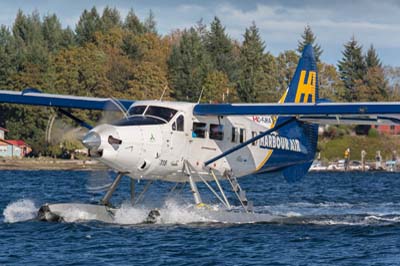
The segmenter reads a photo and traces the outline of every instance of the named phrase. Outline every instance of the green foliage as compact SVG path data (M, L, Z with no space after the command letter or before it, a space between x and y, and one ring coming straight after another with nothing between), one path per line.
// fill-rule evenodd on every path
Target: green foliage
M170 84L173 90L173 97L178 100L197 101L199 96L209 69L211 69L211 64L210 59L203 46L200 37L195 29L191 28L183 33L179 44L173 47L168 63L169 69L169 76Z
M368 132L368 137L373 138L377 138L379 136L379 132L374 128L371 127Z
M269 86L267 77L268 73L264 72L269 69L263 65L268 61L264 55L265 44L261 39L259 32L259 30L253 22L253 25L246 29L242 46L241 45L239 59L240 65L237 86L238 97L245 102L254 102L261 101L262 97L259 95L265 95L265 90L275 90L275 88L270 88Z
M236 67L237 63L235 60L233 53L233 46L231 41L225 32L225 27L223 27L220 20L216 16L210 25L210 31L206 33L204 37L205 47L209 55L212 62L214 68L218 71L224 72L229 78L232 82L234 80L236 73ZM198 32L202 30L198 24Z
M382 66L381 62L372 44L371 45L367 52L365 59L367 68L379 67L383 67Z
M100 18L96 8L94 7L89 11L85 9L80 17L75 29L76 35L76 39L79 44L82 45L87 42L93 42L95 38L95 32L100 31L102 27Z
M135 14L133 9L130 9L130 10L126 18L125 19L123 26L123 28L127 30L131 33L135 35L139 34L143 34L145 31L145 27L143 24Z
M301 41L298 41L298 46L297 51L301 54L303 51L305 45L310 44L312 45L317 62L320 62L320 57L323 51L320 45L319 45L315 43L316 39L316 38L309 25L307 25L304 30L304 33L301 35L302 39Z
M204 102L215 103L220 102L224 102L226 97L229 97L228 92L233 90L231 89L229 85L229 80L227 76L224 72L218 71L213 71L208 73L205 79L203 88L204 88L201 101Z
M290 51L285 51L279 54L277 58L277 68L278 74L277 74L279 90L282 94L289 86L292 78L296 69L296 68L299 58L295 51L294 51L288 50Z
M346 89L344 97L345 101L357 101L359 98L357 88L359 82L363 80L364 74L366 70L366 67L362 53L362 46L358 44L357 40L353 37L349 42L344 45L345 49L343 53L343 60L339 61L338 65L340 76L343 82Z
M155 17L153 11L150 9L148 16L145 20L144 25L145 32L156 34L157 34L156 25Z
M330 139L321 139L319 142L319 146L321 149L321 157L328 160L332 161L334 160L343 159L344 151L349 147L351 151L351 160L361 160L361 151L364 150L366 151L366 160L374 160L375 155L377 150L380 150L384 161L385 160L390 159L392 154L393 149L394 150L400 151L400 143L397 136L381 136L378 138L374 137L360 136L351 136L347 135L340 138Z

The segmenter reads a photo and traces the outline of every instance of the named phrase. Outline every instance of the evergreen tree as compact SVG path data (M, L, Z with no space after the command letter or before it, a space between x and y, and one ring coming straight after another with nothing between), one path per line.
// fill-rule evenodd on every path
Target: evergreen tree
M304 48L307 44L311 44L313 48L315 57L317 62L321 61L320 60L320 57L323 51L319 45L315 43L316 39L316 38L309 25L307 25L304 30L303 34L301 35L302 39L301 41L298 41L298 46L297 51L301 54Z
M156 23L154 14L152 10L150 9L148 17L145 19L144 26L146 32L157 34Z
M367 52L365 58L365 62L367 70L361 83L360 80L357 84L357 90L359 94L359 101L382 101L387 99L388 93L387 89L388 85L385 77L383 68L379 58L373 46L371 45Z
M81 45L82 45L87 42L93 42L95 39L95 32L100 31L101 29L101 23L99 15L96 8L94 6L90 11L84 10L77 24L75 29L77 42Z
M212 62L214 66L217 71L221 71L227 74L228 78L232 81L234 79L236 70L235 66L236 66L232 50L232 45L231 41L225 32L225 27L223 27L219 19L216 16L210 26L210 31L206 33L205 38L205 46L211 58Z
M205 40L206 36L207 36L208 32L206 24L204 24L203 19L202 17L200 20L196 22L196 24L195 28L199 35L202 40Z
M143 24L135 14L133 10L134 9L130 9L127 16L126 16L123 27L135 35L138 34L142 34L145 32L145 28Z
M200 37L195 29L192 28L183 32L179 45L173 47L168 63L169 69L169 78L171 86L173 90L173 96L178 100L184 100L197 101L203 86L204 80L210 68L211 62L202 44Z
M387 88L387 82L384 75L382 68L378 67L372 67L367 69L367 72L363 80L357 80L355 85L358 96L358 101L382 101L386 100L388 95Z
M261 39L258 29L254 23L254 24L245 30L243 45L240 49L239 61L240 65L237 87L237 92L240 99L245 102L256 102L258 96L261 91L266 89L265 78L266 73L265 73L263 68L265 43Z
M111 8L107 6L106 6L103 11L103 13L100 20L101 26L103 33L107 32L111 29L116 27L120 27L122 26L121 19L119 11L115 8Z
M14 63L16 52L14 39L10 31L6 26L2 25L0 28L0 63L1 61L0 68L0 87L6 89L12 89L12 86L10 84L10 78L16 71ZM1 108L0 111L1 114Z
M61 47L66 48L70 47L76 44L75 39L75 35L73 30L68 26L66 29L63 29L62 34Z
M343 52L343 57L341 61L339 61L338 66L341 80L343 81L346 90L344 96L346 101L358 101L358 95L356 85L355 87L357 81L358 83L363 80L366 68L362 54L362 46L358 44L358 43L353 36L350 41L344 45L345 49Z
M59 20L55 14L51 14L53 15L48 15L43 18L42 29L43 36L48 49L51 53L59 49L63 42L63 32L60 21Z
M382 65L378 56L375 49L374 48L372 44L371 45L367 52L365 59L366 64L367 68L378 67L382 67Z

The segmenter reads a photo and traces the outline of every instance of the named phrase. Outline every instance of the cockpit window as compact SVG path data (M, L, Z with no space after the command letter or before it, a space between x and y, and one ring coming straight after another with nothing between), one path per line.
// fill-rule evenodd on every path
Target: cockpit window
M184 117L185 116L181 115L179 116L178 117L176 121L177 125L177 131L184 131Z
M147 106L135 106L131 108L130 107L128 114L130 115L128 116L137 115L142 115L144 112Z
M145 115L159 117L169 122L176 113L177 112L176 110L164 107L154 106L149 106L145 113Z

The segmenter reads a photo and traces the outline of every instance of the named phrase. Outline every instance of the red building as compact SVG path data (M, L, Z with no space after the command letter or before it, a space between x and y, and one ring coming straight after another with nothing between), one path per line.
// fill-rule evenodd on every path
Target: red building
M400 135L400 125L375 125L374 128L378 130L378 132L382 134L395 135Z

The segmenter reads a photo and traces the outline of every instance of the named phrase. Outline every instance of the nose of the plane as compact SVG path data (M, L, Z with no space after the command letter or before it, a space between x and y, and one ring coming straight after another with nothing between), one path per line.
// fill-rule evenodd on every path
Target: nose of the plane
M120 144L122 144L122 141L119 136L117 129L111 125L104 124L96 127L86 134L82 140L84 146L91 151L99 151L111 149L115 151L119 148Z
M90 150L94 150L99 148L101 144L101 139L100 135L96 132L95 132L92 131L87 134L86 134L82 140L83 145L88 149Z

